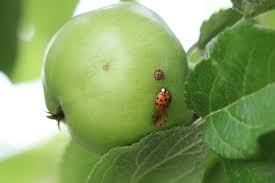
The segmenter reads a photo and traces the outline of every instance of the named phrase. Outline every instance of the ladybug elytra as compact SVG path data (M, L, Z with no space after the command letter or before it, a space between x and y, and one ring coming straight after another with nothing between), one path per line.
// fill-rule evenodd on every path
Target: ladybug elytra
M161 88L160 92L157 94L155 102L155 106L158 111L164 111L169 105L171 101L172 97L172 96L169 90L165 87L166 88Z

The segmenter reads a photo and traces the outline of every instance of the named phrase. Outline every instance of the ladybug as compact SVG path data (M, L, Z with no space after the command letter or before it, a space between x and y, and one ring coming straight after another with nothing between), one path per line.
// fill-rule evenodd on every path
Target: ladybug
M169 105L171 101L172 97L172 96L169 90L165 87L166 88L161 88L160 92L157 94L155 102L155 106L158 111L164 111Z

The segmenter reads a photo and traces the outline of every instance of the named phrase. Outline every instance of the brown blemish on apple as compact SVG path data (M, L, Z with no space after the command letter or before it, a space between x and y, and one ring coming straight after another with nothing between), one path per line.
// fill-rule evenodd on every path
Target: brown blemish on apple
M167 113L164 111L156 111L154 115L153 113L153 124L157 127L159 128L160 127L167 121L168 117Z
M155 80L163 80L164 78L164 71L160 69L158 69L154 71L154 76Z
M103 66L103 70L106 72L108 72L110 69L110 65L108 64L104 64Z

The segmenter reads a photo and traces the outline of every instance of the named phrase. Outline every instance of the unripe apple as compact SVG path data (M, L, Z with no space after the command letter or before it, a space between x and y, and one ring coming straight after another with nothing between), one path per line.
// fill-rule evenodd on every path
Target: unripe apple
M64 121L68 126L73 138L85 145L94 149L99 152L105 152L112 147L130 144L136 141L150 132L180 124L190 123L192 115L186 108L184 102L184 84L188 71L186 55L180 43L165 23L157 14L141 5L130 2L122 2L117 4L81 15L73 18L63 26L59 32L55 35L46 53L43 70L43 81L46 104L53 118ZM169 89L172 99L164 111L158 111L155 104L157 95L163 87ZM161 126L157 124L166 122Z

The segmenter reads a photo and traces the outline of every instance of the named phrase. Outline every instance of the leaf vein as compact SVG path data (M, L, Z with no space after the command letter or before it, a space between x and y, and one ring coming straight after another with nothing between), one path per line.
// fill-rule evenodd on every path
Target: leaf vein
M187 171L180 175L169 181L169 183L176 183L176 182L184 177L185 177L190 174L195 170L194 166L193 168Z
M183 140L189 136L192 135L192 132L189 133L183 136L172 146L168 152L167 152L165 157L169 156L169 154L173 151L176 146L182 142L182 140Z
M247 127L245 128L255 129L263 127L261 125L257 126L253 126L247 125L249 124L244 121L238 118L237 116L232 114L232 112L227 109L225 109L226 114L228 114L228 116L236 122L237 122L243 126Z
M243 96L238 99L230 104L215 111L210 112L205 118L207 118L211 116L216 114L217 113L221 112L235 105L239 102L244 100L247 99L247 98L255 95L259 92L266 89L266 88L271 87L275 84L275 80L274 82L269 83L263 87L245 96Z
M249 55L248 60L246 63L244 70L243 76L242 87L242 93L244 96L246 91L247 79L248 69L252 60L252 56L256 49L256 46L254 46L254 48L249 51L251 52L247 55Z
M158 167L164 163L180 155L186 151L192 148L196 145L202 142L202 139L199 139L199 140L193 143L177 153L176 153L173 155L169 157L164 159L150 168L138 177L137 178L135 182L137 182L143 177L154 169Z
M268 77L268 82L272 82L271 79L272 79L271 76L271 67L272 69L271 64L273 59L272 59L275 53L275 49L274 48L271 52L270 56L269 56L267 64L267 68L268 72L267 71Z
M210 123L212 127L212 128L214 131L216 135L220 140L220 142L221 142L227 146L232 147L237 153L242 154L240 150L239 149L235 147L231 144L227 142L222 138L218 132L218 131L214 125L212 117L210 117Z
M137 182L135 181L134 180L134 179L140 169L146 162L155 151L165 142L166 142L167 138L160 143L149 153L148 154L143 160L137 167L135 171L132 175L130 179L130 183L134 182L132 181Z
M100 183L104 182L104 180L107 174L113 167L117 159L119 158L120 154L122 154L122 151L121 151L118 153L117 154L110 165L108 169L106 169L101 179Z
M212 106L211 108L212 100L212 96L213 90L219 77L219 74L217 75L216 76L211 87L209 94L209 98L208 103L209 107L209 111L212 112Z

